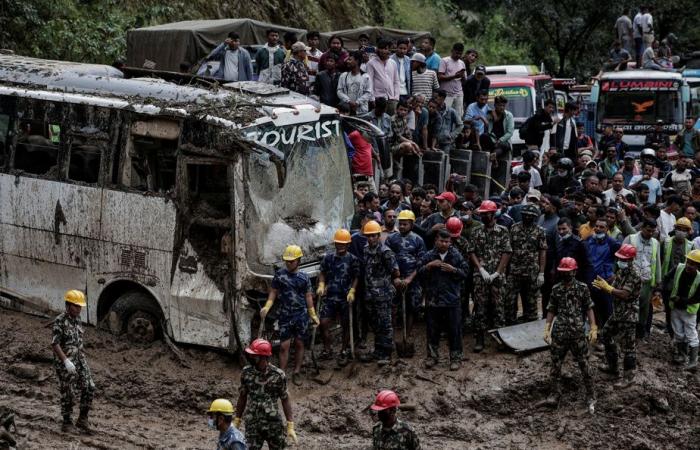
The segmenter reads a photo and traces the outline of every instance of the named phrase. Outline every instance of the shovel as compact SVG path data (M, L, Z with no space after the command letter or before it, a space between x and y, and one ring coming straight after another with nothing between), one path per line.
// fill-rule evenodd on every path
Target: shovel
M330 372L322 374L318 365L316 356L315 351L315 343L318 326L314 326L312 331L311 350L312 360L315 372L315 376L312 380L322 385L325 385L329 383L334 373ZM322 297L319 297L318 310L317 309L319 316L322 306Z
M402 342L396 343L397 354L401 357L405 357L409 358L415 356L415 345L411 342L407 342L407 331L406 308L406 291L405 287L402 291L402 319L403 323L402 338Z
M354 345L354 339L353 316L353 304L349 304L349 334L350 344L351 360L350 364L345 368L345 374L348 379L354 377L357 373L357 363Z

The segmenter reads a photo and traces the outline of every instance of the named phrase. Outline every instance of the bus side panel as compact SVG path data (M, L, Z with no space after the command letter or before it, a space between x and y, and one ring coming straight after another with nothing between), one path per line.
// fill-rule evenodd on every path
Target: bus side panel
M100 189L33 178L0 174L0 223L2 227L2 252L15 258L23 258L27 260L24 264L15 260L4 268L2 285L16 288L18 293L43 299L55 310L62 311L64 307L62 293L68 289L86 290L86 272L90 255L94 255L99 248L96 240L100 223ZM90 300L83 313L87 318L95 305Z

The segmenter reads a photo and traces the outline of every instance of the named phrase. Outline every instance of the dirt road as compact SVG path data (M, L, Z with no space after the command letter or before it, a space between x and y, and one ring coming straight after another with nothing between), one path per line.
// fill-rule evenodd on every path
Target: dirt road
M523 357L495 351L492 341L484 354L470 354L461 371L449 372L444 361L438 368L428 371L420 368L421 352L414 358L377 371L374 365L361 365L355 376L348 379L344 372L334 370L331 382L323 387L307 378L302 387L290 386L301 449L369 449L372 420L366 410L378 388L395 388L404 403L415 404L415 411L401 412L402 418L415 425L424 449L513 448L563 449L600 448L648 449L700 448L700 390L697 376L688 374L666 362L667 336L655 330L649 343L640 345L638 383L627 390L617 391L596 372L598 402L595 416L588 415L581 397L582 386L577 367L569 360L564 368L573 376L568 378L562 403L557 410L536 406L547 395L548 355L547 351ZM60 432L58 390L49 346L50 334L46 319L0 309L0 406L16 410L19 449L75 448L88 449L164 448L215 449L215 435L207 429L204 412L211 400L221 396L236 400L240 367L235 359L221 353L189 348L183 350L190 368L182 366L163 343L138 348L103 331L87 328L86 349L97 387L92 423L99 432L91 437ZM597 365L599 356L594 354L590 361Z

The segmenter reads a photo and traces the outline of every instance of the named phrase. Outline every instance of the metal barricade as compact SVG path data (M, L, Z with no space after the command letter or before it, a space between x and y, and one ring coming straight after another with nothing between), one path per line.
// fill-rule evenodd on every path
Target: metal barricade
M445 186L446 178L446 167L449 156L443 152L425 152L421 158L419 158L418 171L418 184L423 185L427 183L434 184L441 193Z
M448 177L454 173L464 177L462 180L453 182L455 191L458 195L463 195L465 186L470 183L472 168L472 151L463 149L453 149L450 153L445 172Z

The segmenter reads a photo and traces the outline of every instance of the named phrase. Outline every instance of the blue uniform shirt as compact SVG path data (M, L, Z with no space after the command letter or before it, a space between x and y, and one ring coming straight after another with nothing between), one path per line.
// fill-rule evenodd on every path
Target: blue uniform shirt
M613 273L615 258L614 253L618 251L621 245L618 241L607 236L599 242L594 235L586 239L585 243L592 270L588 281L592 282L595 277L599 276L606 280L612 277Z
M291 274L286 268L278 271L273 278L271 286L278 291L278 300L280 304L280 314L285 316L290 315L307 314L306 294L313 292L310 279L305 273L299 271Z
M344 300L349 290L352 286L352 281L359 276L360 268L359 259L349 252L342 256L338 256L334 251L326 254L321 262L320 270L325 277L328 298L339 298Z
M245 439L242 433L238 429L231 425L226 431L220 434L218 443L217 450L247 450L247 447Z
M400 233L393 233L387 237L385 244L395 253L401 277L406 277L417 270L419 261L426 252L426 247L422 238L412 231L404 236Z
M466 276L468 269L468 263L460 253L454 246L450 246L443 261L436 248L431 250L424 255L420 263L419 273L426 281L425 285L426 301L428 306L439 307L456 307L460 305L462 284ZM425 266L433 260L441 260L458 270L454 273L435 268L430 269Z

